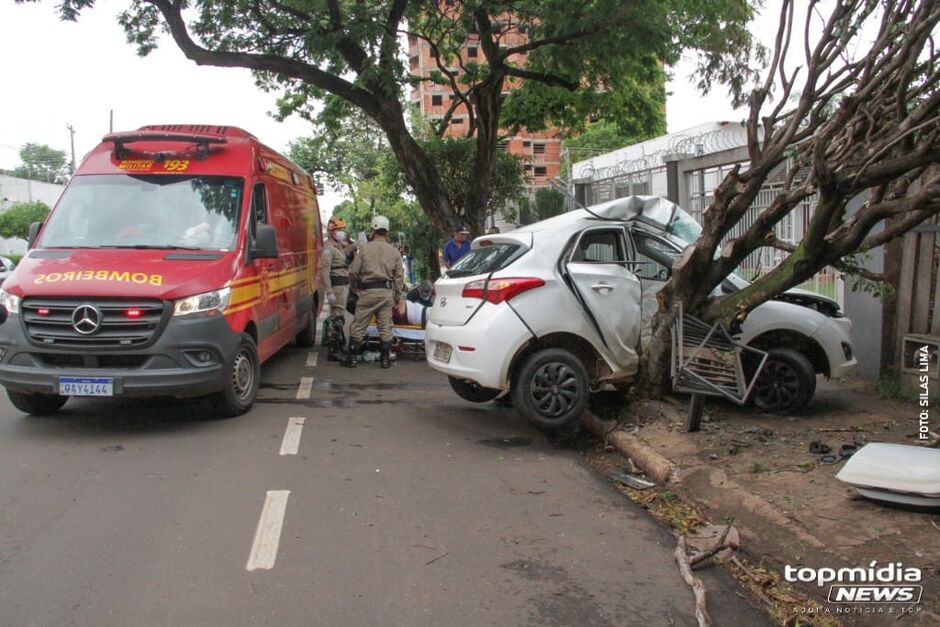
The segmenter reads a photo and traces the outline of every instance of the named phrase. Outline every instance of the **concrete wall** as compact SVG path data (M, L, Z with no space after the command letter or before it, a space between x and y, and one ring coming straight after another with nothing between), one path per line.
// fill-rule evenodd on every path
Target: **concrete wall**
M0 175L0 210L4 210L12 204L17 202L40 201L51 207L56 203L65 186L63 185L40 182L4 175Z
M19 202L41 201L49 206L53 207L64 189L64 185L46 183L4 175L0 175L0 211L4 211L13 204ZM27 241L19 238L0 238L0 255L7 255L11 254L24 255L27 250Z
M882 300L864 291L851 291L855 281L853 277L846 277L843 312L853 323L852 337L856 356L858 363L857 375L870 380L878 379L880 375L882 319ZM880 274L884 269L884 248L880 247L871 251L864 260L864 268ZM862 194L852 199L847 206L847 213L854 214L861 206L867 196ZM877 233L884 227L880 223L871 233Z

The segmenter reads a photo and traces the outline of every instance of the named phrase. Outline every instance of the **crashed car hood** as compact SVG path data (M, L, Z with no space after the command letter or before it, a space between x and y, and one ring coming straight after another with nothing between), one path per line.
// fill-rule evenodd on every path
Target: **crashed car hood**
M857 487L882 489L911 494L917 494L929 497L940 497L940 450L910 445L883 443L870 443L863 447L850 458L840 472L836 475L837 479Z

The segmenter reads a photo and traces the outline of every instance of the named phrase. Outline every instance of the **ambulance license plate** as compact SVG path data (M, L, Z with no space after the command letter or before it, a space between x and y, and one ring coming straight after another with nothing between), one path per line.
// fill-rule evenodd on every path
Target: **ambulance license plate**
M103 396L108 397L113 396L113 378L107 377L59 377L59 394L69 396Z
M445 343L437 342L435 346L433 356L434 360L449 363L452 352L452 347Z

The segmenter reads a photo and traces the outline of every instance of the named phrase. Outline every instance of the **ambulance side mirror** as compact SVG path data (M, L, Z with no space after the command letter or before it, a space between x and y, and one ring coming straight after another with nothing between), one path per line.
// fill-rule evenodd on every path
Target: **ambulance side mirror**
M30 224L28 231L28 248L33 248L36 239L42 226L43 222L34 222Z
M276 234L276 230L272 225L263 224L257 226L254 242L250 252L252 259L278 258L278 250Z

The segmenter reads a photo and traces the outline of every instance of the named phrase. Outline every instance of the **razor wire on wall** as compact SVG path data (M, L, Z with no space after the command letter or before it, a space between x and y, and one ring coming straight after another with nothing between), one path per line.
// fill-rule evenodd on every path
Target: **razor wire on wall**
M746 145L746 131L742 125L734 125L713 131L671 137L666 147L607 166L595 167L593 159L575 171L575 178L589 181L586 190L586 204L596 204L631 195L667 195L665 157L689 159L730 150ZM713 200L713 192L728 173L737 165L747 168L748 161L736 161L686 172L689 204L686 208L701 224L704 212ZM816 204L816 195L806 199L775 226L776 234L781 241L795 244L802 240ZM766 182L744 217L725 237L723 243L742 235L770 205L782 188L778 179ZM751 253L738 268L738 273L750 280L768 272L781 263L786 256L785 252L769 247L764 247ZM823 294L843 305L844 287L841 274L831 268L827 268L800 286ZM788 163L783 171L790 169Z

